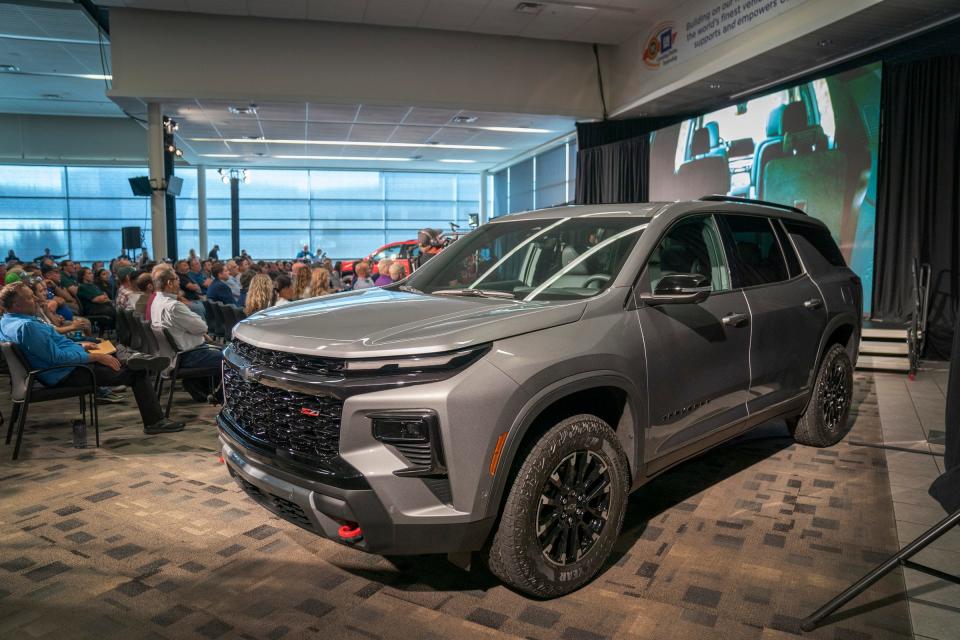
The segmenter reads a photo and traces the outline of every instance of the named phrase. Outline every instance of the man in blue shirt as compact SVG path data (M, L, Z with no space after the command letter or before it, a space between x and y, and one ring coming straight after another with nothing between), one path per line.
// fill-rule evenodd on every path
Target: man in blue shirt
M304 245L302 250L296 254L296 259L307 259L312 260L314 256L310 251L308 245Z
M236 305L237 301L233 294L231 289L227 283L229 278L229 274L226 268L221 262L212 267L213 280L209 286L207 292L207 299L211 301L218 301L224 304Z
M0 306L4 313L0 320L0 340L15 343L24 354L31 369L40 369L59 365L84 364L92 366L97 386L129 386L133 389L146 433L151 434L181 431L185 424L165 419L153 390L150 371L155 372L169 366L169 358L139 354L121 356L124 362L111 355L88 353L97 346L93 343L77 343L59 334L50 326L40 322L36 316L36 297L25 283L17 282L0 288ZM69 387L89 384L88 374L82 369L65 367L38 375L40 382L47 387Z
M203 272L199 259L195 258L189 262L189 271L187 274L188 278L194 283L198 285L202 294L206 296L208 287L212 282Z

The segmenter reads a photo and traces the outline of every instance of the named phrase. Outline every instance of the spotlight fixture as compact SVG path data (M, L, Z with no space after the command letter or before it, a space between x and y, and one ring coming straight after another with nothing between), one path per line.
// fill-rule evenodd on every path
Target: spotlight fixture
M246 106L232 106L228 107L228 111L233 114L238 115L257 115L257 104L251 103Z
M709 83L708 87L713 90L717 90L721 88L721 84L717 82L713 82Z
M182 158L183 156L183 151L181 150L182 149L176 148L174 152L176 157L178 158Z
M249 183L249 177L246 169L242 169L232 168L228 169L220 168L217 171L221 178L221 181L225 184L229 184L233 178L245 183Z
M169 153L174 153L178 150L177 149L174 144L171 143L166 146L166 151Z
M824 48L829 46L832 44L832 40L827 38L826 38L819 40L818 45L819 47Z

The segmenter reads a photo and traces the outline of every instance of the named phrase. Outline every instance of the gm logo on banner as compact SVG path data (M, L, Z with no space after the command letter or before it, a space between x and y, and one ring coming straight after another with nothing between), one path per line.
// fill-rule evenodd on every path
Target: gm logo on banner
M648 37L642 56L643 63L652 70L672 64L677 58L677 34L674 21L662 22L654 28Z

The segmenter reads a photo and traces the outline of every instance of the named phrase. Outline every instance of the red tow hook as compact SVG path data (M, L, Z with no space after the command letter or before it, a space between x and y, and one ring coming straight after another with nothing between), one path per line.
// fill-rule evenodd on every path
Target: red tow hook
M348 523L341 526L338 531L339 538L344 542L353 543L360 542L363 538L362 530L357 523Z

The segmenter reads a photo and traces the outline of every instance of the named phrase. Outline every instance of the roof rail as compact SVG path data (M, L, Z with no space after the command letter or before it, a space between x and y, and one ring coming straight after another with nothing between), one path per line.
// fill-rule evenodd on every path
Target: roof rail
M735 196L721 195L706 195L699 198L700 201L715 202L730 202L759 205L776 208L804 215L807 215L805 211L796 207L773 202L756 199L747 198Z

